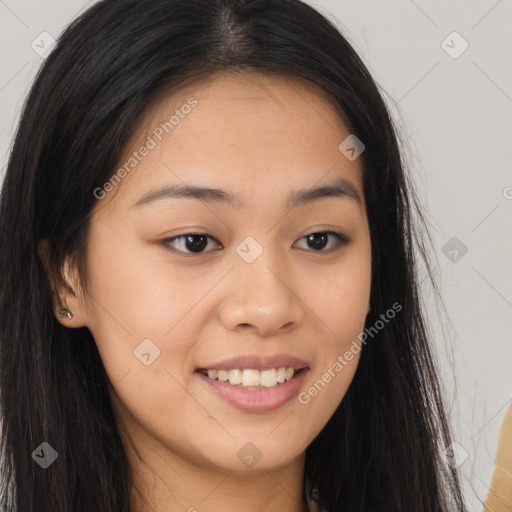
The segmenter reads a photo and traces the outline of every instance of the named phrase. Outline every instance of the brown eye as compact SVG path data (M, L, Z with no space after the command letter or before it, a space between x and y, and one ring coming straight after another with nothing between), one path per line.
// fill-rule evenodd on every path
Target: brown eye
M323 249L328 245L330 237L333 237L338 244L338 247L348 245L351 240L347 236L342 233L331 231L325 231L323 232L316 232L306 235L300 240L306 240L308 247L313 249L316 252L329 252L336 249L336 247L332 248L332 247L324 251Z
M164 243L170 245L176 241L178 241L181 248L176 248L179 252L200 254L204 252L209 252L204 250L207 246L210 239L218 243L218 241L213 237L209 235L200 233L186 233L188 234L181 235L163 240Z

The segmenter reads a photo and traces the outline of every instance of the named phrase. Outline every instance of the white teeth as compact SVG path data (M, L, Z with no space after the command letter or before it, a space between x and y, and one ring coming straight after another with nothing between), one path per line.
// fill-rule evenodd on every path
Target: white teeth
M248 369L244 369L242 372L242 382L243 386L247 387L252 386L256 386L260 385L260 372L257 370Z
M282 367L283 368L279 368L277 372L277 382L282 383L286 381L286 369Z
M241 370L236 369L234 370L229 370L228 375L228 379L230 383L230 384L237 385L242 384L243 381L242 372Z
M240 387L263 387L270 388L290 380L294 375L296 371L293 367L289 368L281 367L277 369L274 368L261 371L253 369L208 370L203 370L203 373L208 375L209 378L214 380L216 379L222 382L228 382L232 385Z
M260 375L260 385L266 387L272 387L276 385L277 383L277 373L276 369L271 369L263 371L262 371Z

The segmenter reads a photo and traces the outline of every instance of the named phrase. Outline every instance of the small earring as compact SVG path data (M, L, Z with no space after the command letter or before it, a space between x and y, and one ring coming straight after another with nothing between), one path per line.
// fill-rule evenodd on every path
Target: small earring
M61 311L59 316L62 318L66 317L66 319L71 319L73 315L72 314L67 308L66 308Z

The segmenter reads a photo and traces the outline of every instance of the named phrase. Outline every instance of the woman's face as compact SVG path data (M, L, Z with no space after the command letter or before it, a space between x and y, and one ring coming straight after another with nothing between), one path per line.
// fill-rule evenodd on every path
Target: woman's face
M242 75L222 75L205 84L184 89L160 101L145 116L116 170L116 176L97 195L87 248L88 293L66 303L75 317L61 322L70 327L87 326L92 332L114 391L113 399L124 430L144 449L176 457L198 466L234 471L277 468L298 459L328 421L345 394L356 369L361 344L357 337L363 329L369 302L371 278L371 247L363 193L362 162L342 142L351 134L327 99L295 80L246 73ZM191 186L225 191L182 195L177 193ZM209 373L227 382L211 379L198 370L228 370ZM240 388L239 379L259 389ZM339 232L350 241L345 242L329 232ZM290 379L289 368L303 369ZM321 188L334 186L338 193ZM204 236L185 237L193 232Z

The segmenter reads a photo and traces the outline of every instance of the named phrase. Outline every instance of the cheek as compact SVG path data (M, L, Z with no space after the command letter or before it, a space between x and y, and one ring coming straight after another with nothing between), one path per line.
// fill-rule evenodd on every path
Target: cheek
M308 305L318 319L318 350L314 370L309 377L305 391L299 398L299 402L305 407L314 409L316 414L326 422L339 404L348 389L357 368L362 348L360 336L364 329L369 301L371 285L371 261L368 249L347 254L347 258L333 272L333 266L322 273L317 271L307 290ZM314 424L319 424L315 419Z
M302 390L297 397L297 403L298 415L301 419L300 428L307 432L309 439L315 438L327 423L343 399L352 381L357 368L362 348L362 344L358 338L364 327L365 312L355 307L344 307L337 296L338 307L326 312L331 320L329 328L335 332L325 329L321 329L323 334L315 338L318 348L313 366Z
M371 255L362 247L357 250L347 252L337 264L321 266L317 265L303 271L303 278L304 302L321 321L325 334L339 343L343 343L347 336L352 336L355 332L363 329L369 303L371 286Z
M114 386L123 379L120 391L129 403L130 396L139 396L141 389L146 397L157 396L173 382L169 375L162 369L168 367L170 351L173 361L183 361L188 348L189 339L194 333L178 334L181 319L187 318L187 313L212 284L203 283L194 290L178 272L171 275L164 261L149 261L155 251L149 251L118 232L109 231L105 226L97 227L89 247L88 264L90 291L87 307L90 312L88 327L95 340L107 373ZM172 351L163 343L163 339L173 339Z
M338 295L330 295L331 301L324 301L322 313L329 324L323 322L319 327L319 334L316 340L318 347L313 367L305 383L303 391L297 397L298 407L304 409L302 414L303 420L302 427L309 432L310 437L315 437L325 425L343 399L352 381L357 368L363 347L359 338L364 328L368 299L364 293L364 300L344 300Z
M215 274L209 277L204 275L194 276L199 272L189 269L185 269L175 264L171 265L170 260L163 247L149 247L128 236L123 237L121 233L110 234L105 227L95 233L95 244L90 246L90 262L89 267L91 287L94 292L94 299L91 303L94 317L93 322L96 328L111 326L115 332L134 335L137 339L149 338L154 339L162 338L174 328L193 306L198 303L218 278Z

